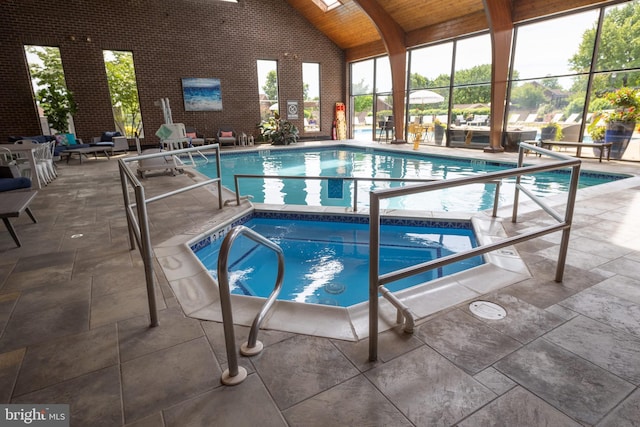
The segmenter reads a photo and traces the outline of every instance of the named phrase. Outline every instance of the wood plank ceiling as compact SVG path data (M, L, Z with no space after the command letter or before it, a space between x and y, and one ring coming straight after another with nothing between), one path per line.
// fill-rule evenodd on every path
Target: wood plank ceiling
M483 0L458 0L454 2L447 2L440 0L376 0L388 15L404 30L406 47L412 47L459 36L487 30L489 26ZM311 0L287 0L287 2L337 45L345 51L347 62L385 53L385 46L377 29L365 11L354 0L341 0L342 5L325 13ZM614 0L511 0L512 8L512 19L514 23L603 4L614 3Z

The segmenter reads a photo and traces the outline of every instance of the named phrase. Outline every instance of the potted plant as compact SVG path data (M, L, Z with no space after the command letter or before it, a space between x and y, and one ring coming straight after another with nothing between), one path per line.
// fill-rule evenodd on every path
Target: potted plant
M557 123L553 122L550 122L541 128L541 140L550 140L554 141L561 140L563 135L561 126Z
M613 92L607 93L605 97L615 109L603 115L606 125L605 142L612 142L610 157L614 159L620 159L623 155L633 134L639 113L638 107L640 106L639 92L636 88L622 87Z
M434 141L436 145L442 145L444 134L446 127L440 120L436 118L433 123L434 125Z
M270 141L272 145L288 145L297 141L299 131L295 125L288 121L281 119L277 113L267 121L263 121L257 126L261 134L265 140Z

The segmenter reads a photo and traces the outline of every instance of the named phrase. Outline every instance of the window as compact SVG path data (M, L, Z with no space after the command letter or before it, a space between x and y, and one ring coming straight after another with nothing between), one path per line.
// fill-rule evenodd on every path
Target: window
M364 140L372 140L373 114L373 92L374 70L374 60L367 60L351 64L351 82L350 84L352 97L350 110L351 114L352 132L353 138Z
M273 60L257 60L258 86L259 100L261 120L267 120L272 116L274 112L279 113L278 96L277 61Z
M302 63L303 79L304 105L304 132L318 132L320 129L320 64L316 63Z
M75 133L72 116L76 111L76 105L71 92L67 90L59 48L47 46L32 46L26 45L25 51L40 121L43 134L68 133Z
M133 57L133 53L126 51L115 51L105 50L103 53L115 125L116 130L129 138L133 138L136 134L143 139L144 136L142 122Z
M341 1L339 0L312 0L316 6L317 6L325 12L326 12L335 8L341 5Z

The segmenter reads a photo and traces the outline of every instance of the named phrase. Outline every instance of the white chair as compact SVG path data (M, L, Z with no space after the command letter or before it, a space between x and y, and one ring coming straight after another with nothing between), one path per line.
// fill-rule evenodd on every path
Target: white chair
M576 122L576 120L580 114L581 113L572 113L565 121L564 123L567 124L571 124L578 123L580 122Z
M9 148L0 146L0 165L12 165L16 164L15 160L11 151Z
M41 186L44 182L45 185L53 181L57 175L55 171L52 159L51 142L42 143L32 142L38 145L34 153L34 157L36 164L36 174Z

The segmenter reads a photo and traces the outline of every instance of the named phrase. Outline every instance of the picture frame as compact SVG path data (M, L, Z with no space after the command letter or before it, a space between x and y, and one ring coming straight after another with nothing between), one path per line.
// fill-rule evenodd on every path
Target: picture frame
M185 111L222 111L221 83L219 78L182 78L182 85Z

